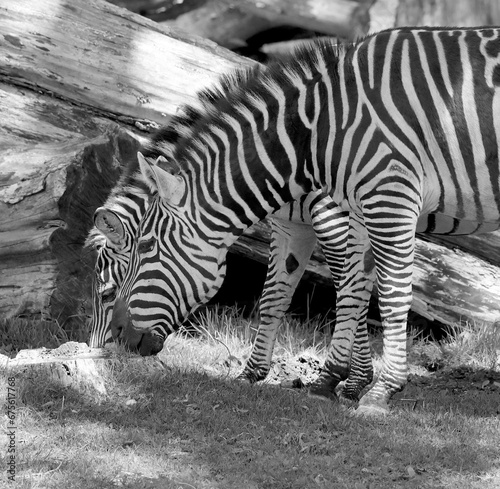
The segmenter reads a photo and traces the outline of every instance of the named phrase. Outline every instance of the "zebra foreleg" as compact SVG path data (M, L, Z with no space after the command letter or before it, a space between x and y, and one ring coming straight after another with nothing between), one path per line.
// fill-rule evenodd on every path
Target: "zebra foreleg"
M311 212L312 223L333 277L336 290L339 291L344 265L349 228L349 215L334 203L329 196L325 196L316 203ZM352 351L349 374L347 379L339 395L350 403L357 402L363 389L373 381L373 368L365 313L364 318L358 325ZM365 273L374 273L374 265L372 254L368 253L365 258Z
M340 397L349 401L358 401L361 393L365 387L372 383L374 372L372 363L371 352L366 322L366 320L358 326L353 346L349 374L347 379L340 393Z
M369 391L361 399L357 412L361 414L377 414L389 412L388 402L394 393L402 390L407 380L406 323L412 300L412 277L415 247L415 234L422 203L419 191L420 186L415 174L404 170L401 165L395 163L389 167L389 174L378 183L377 191L370 194L368 199L362 203L365 224L376 266L379 297L379 307L384 331L383 346L383 365L376 381ZM393 175L396 170L399 175Z
M408 209L402 208L398 217L398 222L389 234L385 227L377 225L376 221L366 222L376 264L379 295L379 307L384 331L383 344L383 364L380 374L372 388L362 397L357 412L361 414L376 414L389 412L388 403L393 394L403 389L407 380L406 323L412 300L412 266L414 257L416 220L418 216L418 210L408 205Z
M336 399L335 389L339 383L350 376L341 395L348 399L356 399L360 392L371 380L373 373L366 330L366 315L373 282L373 268L366 259L369 248L369 243L366 231L359 217L351 216L349 224L349 231L346 255L343 269L343 273L337 293L336 315L336 326L332 338L328 355L321 373L317 380L310 387L309 392L311 396L326 399ZM353 344L359 339L364 341L353 350ZM350 375L350 368L353 369Z
M303 274L314 248L316 240L313 228L309 225L273 218L271 221L272 229L268 270L263 292L260 303L260 323L251 354L244 369L237 379L254 383L265 379L269 372L275 343L279 326L290 305L293 294Z

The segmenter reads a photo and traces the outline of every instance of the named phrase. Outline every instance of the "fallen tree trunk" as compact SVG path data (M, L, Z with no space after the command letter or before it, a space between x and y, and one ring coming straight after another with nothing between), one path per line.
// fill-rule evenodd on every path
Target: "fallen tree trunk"
M210 41L193 37L172 29L162 28L159 24L100 0L67 2L56 0L41 0L35 3L28 0L18 0L1 9L3 30L8 33L2 46L3 62L0 66L0 80L6 83L48 93L80 106L92 108L97 115L133 125L155 123L164 124L182 103L196 103L195 93L212 83L220 74L240 66L249 66L251 61L238 56Z
M444 246L451 249L460 249L480 258L493 265L500 266L500 230L486 234L453 236L428 235L424 239Z
M0 51L4 62L0 67L0 108L2 112L0 131L0 286L0 313L3 317L42 313L67 326L74 323L81 328L90 313L90 287L94 256L83 247L95 208L102 204L119 176L122 163L136 154L141 138L138 129L148 130L167 121L181 103L195 103L196 90L211 84L220 74L236 67L253 63L207 41L162 28L154 23L104 2L77 0L67 3L56 0L29 1L21 0L0 8L4 33ZM430 319L452 322L462 319L494 321L500 316L495 299L498 295L498 269L468 254L452 251L445 246L419 241L415 276L416 310ZM267 261L268 229L265 224L258 224L234 246L233 251L259 261ZM331 283L322 255L316 252L308 270L306 278L323 283ZM470 238L464 238L460 246L465 246ZM469 247L473 253L477 242ZM491 252L498 248L493 242Z
M229 48L237 47L244 40L261 31L275 27L286 26L299 27L307 31L315 31L352 40L367 33L370 27L370 20L377 24L380 16L379 11L384 11L384 18L388 9L386 4L388 0L378 0L385 5L383 9L373 8L372 0L304 0L299 2L287 0L241 0L237 2L225 0L186 0L182 2L173 2L169 0L111 0L112 3L125 7L163 24L177 27L191 34L207 38Z
M371 0L335 0L327 2L323 0L306 0L299 2L292 2L285 0L242 0L237 4L241 10L251 12L258 16L274 21L278 20L283 24L299 26L306 29L351 39L367 34L369 29L369 11Z
M211 84L222 73L251 62L219 47L210 41L195 39L160 27L153 22L102 1L73 1L43 0L36 3L21 0L0 8L4 35L0 50L3 62L0 66L0 108L2 115L0 130L0 282L0 315L6 317L41 314L57 320L66 327L82 328L90 313L90 286L94 256L82 246L91 227L93 211L103 203L120 174L122 164L135 155L139 147L138 129L149 130L168 121L182 103L195 103L196 91Z
M498 25L500 22L500 2L493 0L451 0L429 1L399 0L399 7L397 10L396 25L456 26L465 26Z

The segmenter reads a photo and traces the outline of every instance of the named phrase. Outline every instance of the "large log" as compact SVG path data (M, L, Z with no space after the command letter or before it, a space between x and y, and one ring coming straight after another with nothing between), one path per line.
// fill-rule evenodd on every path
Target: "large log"
M212 1L213 0L108 0L109 2L144 16L157 22L174 19L182 15L198 8Z
M372 0L304 0L300 2L293 2L286 0L242 0L237 4L241 10L250 12L273 21L279 20L282 24L299 26L306 29L349 39L354 39L367 33L369 28L369 10Z
M496 25L500 24L500 2L497 0L441 0L437 1L419 0L399 0L399 4L396 17L396 25L458 26L467 26Z
M238 56L208 40L200 39L166 27L103 1L42 0L35 2L19 0L1 8L3 32L7 32L1 45L3 61L0 67L0 79L7 83L50 94L81 106L90 107L99 115L135 125L139 121L165 123L181 104L196 102L195 93L210 84L221 74L239 66L250 65L250 61Z
M251 38L260 32L273 28L278 24L268 19L240 9L237 4L224 1L213 0L206 2L202 5L171 20L164 19L161 24L177 28L194 36L198 36L209 39L222 46L232 49L246 47L246 40Z
M236 3L223 0L185 0L181 2L170 0L107 0L112 3L128 9L155 21L160 22L162 26L167 26L178 29L193 36L197 36L212 40L219 45L232 49L245 45L245 40L259 32L272 27L276 24L269 20L241 10Z
M94 116L91 111L32 91L0 83L0 110L2 114L2 123L0 127L0 257L0 315L6 317L25 314L42 313L63 322L72 317L76 323L83 323L89 311L90 280L93 263L92 254L82 248L96 205L104 200L120 174L120 161L126 161L138 148L138 142L116 123Z
M102 1L19 0L0 7L3 37L0 46L0 108L2 115L0 131L0 314L4 317L40 313L58 320L66 326L82 327L89 313L90 279L93 265L92 256L83 246L95 208L101 205L120 174L120 166L138 150L138 136L124 129L148 129L168 121L182 103L196 103L195 92L213 82L223 72L252 63L206 40L189 37Z
M292 0L241 0L237 2L230 0L185 0L181 3L170 0L109 0L114 4L119 5L159 22L178 27L186 32L211 39L224 46L232 48L258 32L274 27L283 26L292 26L299 27L307 31L316 32L353 39L368 32L370 19L374 15L378 18L380 9L377 7L372 15L372 0L303 0L299 2ZM378 0L382 3L395 0ZM388 15L385 7L383 15Z
M439 235L428 235L423 238L451 249L459 249L478 257L493 265L500 266L500 230L486 234L468 235L453 236Z

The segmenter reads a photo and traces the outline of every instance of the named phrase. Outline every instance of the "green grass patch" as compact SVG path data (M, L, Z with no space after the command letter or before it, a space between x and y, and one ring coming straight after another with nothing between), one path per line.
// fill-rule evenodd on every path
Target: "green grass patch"
M196 321L198 335L180 334L169 337L161 354L153 358L141 358L119 350L114 359L96 362L98 374L103 378L108 392L100 394L87 384L76 382L67 387L49 375L50 368L31 367L2 373L0 395L7 400L8 379L14 377L16 436L16 488L147 488L294 489L317 488L500 488L500 380L497 352L500 346L486 331L469 328L470 335L459 335L438 345L424 340L412 345L410 353L411 372L409 386L391 402L391 416L378 419L358 418L342 405L309 398L304 390L290 390L268 382L252 386L234 380L249 353L256 326L255 318L242 318L235 309L206 310ZM318 320L305 323L288 318L277 340L274 358L289 359L307 353L323 360L330 337L329 327ZM3 456L8 445L8 418L4 415L0 445ZM379 365L380 336L373 337L375 364ZM434 373L426 369L433 361L438 366ZM7 481L5 469L0 484Z

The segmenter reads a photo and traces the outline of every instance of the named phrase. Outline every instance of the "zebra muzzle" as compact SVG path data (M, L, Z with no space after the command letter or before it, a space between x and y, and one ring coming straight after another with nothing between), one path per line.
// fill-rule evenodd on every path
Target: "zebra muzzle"
M138 353L143 356L155 355L163 349L164 338L157 334L150 331L143 331L139 330L135 327L126 302L122 299L118 298L114 305L111 323L111 330L114 341L121 343L129 350Z
M120 341L124 330L126 330L129 323L131 322L126 302L122 299L118 298L116 301L113 308L113 312L110 326L113 339L116 341Z
M138 346L141 342L143 334L135 329L130 315L128 309L127 303L119 297L114 304L111 322L111 330L114 341L124 344L130 351L138 351Z

